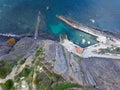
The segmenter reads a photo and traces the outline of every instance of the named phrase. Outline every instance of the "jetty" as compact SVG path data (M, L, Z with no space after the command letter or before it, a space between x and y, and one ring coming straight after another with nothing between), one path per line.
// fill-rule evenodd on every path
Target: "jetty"
M63 16L56 15L56 17L70 26L78 30L80 30L91 35L98 37L99 36L103 36L103 32L97 31L94 29L90 27L84 25L73 20L70 20L70 19Z
M90 27L82 24L76 21L71 19L72 18L63 17L65 16L56 15L56 17L68 25L77 30L80 30L81 31L89 34L96 37L97 39L97 41L101 41L102 38L102 40L105 39L111 39L117 41L115 40L120 40L120 38L119 38L115 35L105 32L107 31L100 30L93 28Z
M34 39L37 39L38 37L40 24L41 19L40 21L41 12L39 10L38 14L37 21L35 29L35 32Z

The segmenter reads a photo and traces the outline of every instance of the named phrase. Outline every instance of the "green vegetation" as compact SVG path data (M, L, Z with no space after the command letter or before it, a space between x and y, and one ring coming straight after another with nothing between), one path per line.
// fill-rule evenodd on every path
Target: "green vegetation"
M85 87L81 85L72 83L67 83L63 82L65 81L62 76L57 74L53 72L51 72L45 67L46 63L44 64L41 59L44 59L40 57L38 58L40 59L36 58L35 60L35 64L34 62L35 66L39 66L43 68L43 71L42 72L36 71L36 76L33 81L33 83L37 86L35 87L39 90L63 90L69 88L75 87L80 88L84 88L82 87L87 88L91 88L91 86L85 86ZM42 49L38 49L36 53L36 55L37 57L41 55L42 51ZM76 56L81 63L82 58L77 56ZM65 55L65 52L64 53Z
M14 84L13 80L10 79L8 80L3 84L1 84L3 90L13 90L14 88Z
M38 56L42 55L43 51L43 48L39 48L39 50L38 48L35 54L36 58L31 62L34 63L38 62L39 64L38 59L38 58L42 60L44 60L44 58L41 58Z
M34 81L34 85L35 84L37 89L42 90L49 90L51 88L51 84L52 82L44 72L39 73L41 72L35 72L37 73L36 77Z
M4 79L7 75L11 72L14 65L13 64L6 61L0 61L0 78Z
M42 60L44 60L44 57L42 57L43 48L39 48L36 52L34 62L31 67L29 66L25 66L21 72L15 76L15 82L19 83L20 85L23 80L20 79L23 77L25 78L23 78L25 82L26 81L29 87L29 90L30 90L34 89L32 88L33 84L32 86L33 82L34 84L35 85L37 90L62 90L75 87L78 88L83 88L83 86L78 84L71 83L65 82L64 78L60 75L56 74L57 73L51 72L49 71L48 68L45 67L45 65L49 65L50 63L43 62ZM41 66L43 70L40 71L39 67L40 68ZM89 86L84 86L87 88L92 88ZM81 62L81 58L79 57L77 58L80 59ZM33 77L33 74L37 76ZM72 78L69 79L73 80ZM64 53L65 55L65 52ZM21 88L21 85L20 86Z
M29 75L30 77L34 70L32 67L26 66L19 74L15 76L15 80L17 81L21 81L20 80L21 77L25 77L26 79L29 78Z
M62 77L61 76L49 71L44 67L43 68L44 72L41 72L37 71L36 74L37 74L35 79L34 80L34 84L35 84L37 89L42 90L53 90L54 86L58 85L59 82L63 82L64 81Z
M51 63L50 62L46 62L45 65L51 65ZM55 62L55 58L53 61Z
M70 75L69 77L69 80L72 81L73 81L73 79Z
M92 86L83 86L78 84L72 83L63 83L58 86L53 89L56 90L64 90L70 88L74 88L72 87L77 88L92 88Z
M34 68L33 67L25 66L21 72L17 75L15 77L15 82L19 83L20 84L22 80L21 79L23 76L24 78L24 79L27 83L29 87L29 90L32 90L32 82L33 78Z
M49 78L56 82L60 81L64 81L63 77L62 76L57 74L53 72L51 72L44 67L43 66L44 71Z
M21 65L25 63L25 60L20 60L19 64Z
M35 56L37 57L42 54L43 50L43 48L39 48L36 52L36 55Z
M63 40L67 39L67 35L65 34L61 34L63 35L60 35L61 40Z
M66 83L64 83L54 88L54 90L62 90L74 87L78 87L83 88L83 87L78 85L78 84Z
M41 62L43 58L39 58L38 60L38 58L34 60L35 67L36 66L43 66L45 65Z

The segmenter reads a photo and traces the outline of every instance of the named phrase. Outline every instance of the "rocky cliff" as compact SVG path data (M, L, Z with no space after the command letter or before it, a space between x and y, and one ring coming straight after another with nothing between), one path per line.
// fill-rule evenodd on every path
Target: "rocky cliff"
M0 49L1 54L0 59L0 77L1 77L0 81L1 89L7 88L6 84L9 79L13 84L14 85L10 88L14 88L16 90L63 90L65 87L69 90L82 90L80 89L89 90L120 90L120 61L118 60L107 59L99 58L92 58L84 59L70 52L69 52L62 46L58 42L50 40L35 40L31 38L25 37L20 40L12 47L5 46L7 47L0 46L4 48ZM59 88L60 84L63 88L61 89ZM2 52L6 50L8 51L6 52Z

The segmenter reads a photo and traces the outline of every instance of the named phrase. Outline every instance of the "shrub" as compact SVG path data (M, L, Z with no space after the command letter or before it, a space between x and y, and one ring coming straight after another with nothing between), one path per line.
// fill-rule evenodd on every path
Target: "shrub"
M13 88L14 84L13 80L10 79L8 80L3 84L1 84L3 90L11 90Z
M65 34L63 34L59 37L61 37L61 40L63 40L67 39L67 35Z
M25 60L20 60L19 64L21 65L25 63Z
M32 67L31 67L25 66L27 67L24 67L22 71L17 75L15 76L15 80L18 81L19 81L21 77L29 78L29 77L34 70Z
M7 43L8 45L12 45L16 43L16 40L13 38L9 38L11 39L8 39Z
M36 52L36 57L37 57L42 54L43 50L43 48L39 48Z
M27 77L30 73L31 72L31 68L27 67L25 67L19 75L22 77L22 76Z
M12 71L13 65L8 63L9 62L1 61L0 64L0 78L4 78Z
M55 87L53 90L63 90L71 88L94 88L91 86L84 86L74 83L64 83L60 84L60 85Z

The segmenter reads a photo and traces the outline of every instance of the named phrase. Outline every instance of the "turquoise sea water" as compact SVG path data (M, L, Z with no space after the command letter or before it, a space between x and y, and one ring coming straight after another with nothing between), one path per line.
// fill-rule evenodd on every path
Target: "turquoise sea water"
M89 35L79 31L75 30L72 28L68 26L56 18L56 14L61 15L63 15L67 17L70 17L77 21L89 26L107 30L114 32L120 32L120 1L118 0L73 0L0 0L0 33L12 33L16 34L33 33L34 31L37 17L38 11L41 11L42 14L41 19L40 29L40 33L46 33L44 34L54 36L57 40L60 34L67 34L69 39L75 43L83 47L88 46L87 42L90 41L92 45L93 44L97 42ZM84 39L86 40L86 43L84 44L81 43L83 38ZM95 20L95 23L92 23L91 20Z

